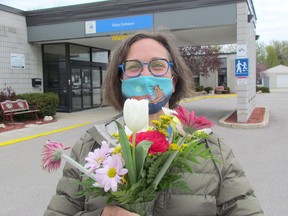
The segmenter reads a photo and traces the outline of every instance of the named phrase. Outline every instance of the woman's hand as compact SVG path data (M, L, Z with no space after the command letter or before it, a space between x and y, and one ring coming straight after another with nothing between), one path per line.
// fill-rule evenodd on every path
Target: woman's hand
M130 212L120 207L116 206L106 206L103 211L101 215L102 216L139 216L138 214Z

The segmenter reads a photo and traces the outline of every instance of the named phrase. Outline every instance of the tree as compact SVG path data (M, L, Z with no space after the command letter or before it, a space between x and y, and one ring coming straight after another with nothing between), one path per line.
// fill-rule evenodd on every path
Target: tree
M256 45L256 54L257 62L261 63L259 64L264 64L265 66L266 57L267 59L266 44L263 42L258 42L257 40ZM256 66L257 68L257 65Z
M237 44L226 44L224 45L220 45L220 52L223 53L236 53L237 51Z
M265 61L266 66L269 68L275 67L276 66L280 64L279 55L278 57L277 50L271 45L270 45L266 47L267 57Z
M273 40L275 41L270 42L270 45L267 45L263 42L257 42L256 45L256 52L257 60L260 64L264 64L267 68L270 68L276 66L280 64L288 66L288 41L277 41Z
M279 59L280 64L284 65L288 65L288 41L272 41L272 45L275 49L277 55L278 61Z
M180 53L187 65L192 71L193 75L200 76L209 77L211 72L214 73L215 71L219 71L220 68L222 63L219 57L219 47L215 46L216 47L208 46L190 46L186 47L180 47L179 49Z

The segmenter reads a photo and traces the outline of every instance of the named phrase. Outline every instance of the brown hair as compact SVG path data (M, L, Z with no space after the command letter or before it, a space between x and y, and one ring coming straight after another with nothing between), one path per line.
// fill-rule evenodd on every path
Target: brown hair
M142 39L147 38L152 39L158 42L165 47L168 52L170 56L169 60L173 62L172 70L172 74L176 79L175 92L173 93L169 102L169 106L172 110L179 102L183 98L188 96L192 93L193 85L193 75L189 68L185 64L176 46L173 42L173 37L170 33L166 32L148 32L139 32L131 36L118 46L115 51L108 66L107 73L104 81L103 88L103 97L105 105L112 105L117 111L122 111L124 102L121 89L121 81L122 71L118 66L125 60L130 48L132 44Z

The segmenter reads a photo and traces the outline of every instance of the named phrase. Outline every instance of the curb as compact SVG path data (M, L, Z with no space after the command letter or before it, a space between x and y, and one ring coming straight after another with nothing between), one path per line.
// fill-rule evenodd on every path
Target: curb
M181 102L179 103L184 103L193 101L200 100L208 98L228 98L235 97L238 95L236 94L216 94L212 95L208 95L198 96L190 98L188 98L181 100Z
M14 144L25 141L40 137L56 133L72 129L87 125L87 124L91 124L93 122L86 122L84 123L78 124L71 126L50 131L42 133L36 134L37 135L28 136L17 139L1 142L0 143L0 147L6 146Z
M224 126L222 127L235 128L249 129L262 128L267 127L269 123L269 109L267 107L263 107L265 110L265 112L263 120L261 123L248 123L250 124L244 123L229 123L224 121L231 115L231 114L235 112L235 110L230 113L221 119L219 121L219 125Z

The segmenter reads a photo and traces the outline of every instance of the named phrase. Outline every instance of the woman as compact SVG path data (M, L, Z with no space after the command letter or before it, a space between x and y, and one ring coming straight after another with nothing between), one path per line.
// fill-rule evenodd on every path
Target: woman
M163 91L164 100L149 100L149 120L157 119L162 113L161 107L174 108L183 97L189 96L192 85L189 81L193 76L182 60L175 46L167 33L156 33L142 32L134 35L127 39L117 48L109 65L104 85L104 96L105 102L113 106L116 110L121 111L126 98L142 98L152 94L156 86ZM156 202L153 215L173 216L198 215L234 215L264 215L262 210L251 186L245 176L244 172L234 156L230 148L213 135L206 143L213 153L222 163L214 163L211 159L199 164L192 164L193 174L185 174L189 187L193 190L193 195L177 190L168 190L161 193ZM79 197L75 194L82 188L73 182L82 178L80 172L66 163L62 176L58 184L57 193L52 199L45 214L46 215L135 215L117 206L106 206L106 198L100 197L95 198L87 197ZM110 136L116 129L114 122L108 122L102 125L97 125L89 130L76 144L71 152L71 156L84 165L88 152L99 146L102 140L111 140Z

